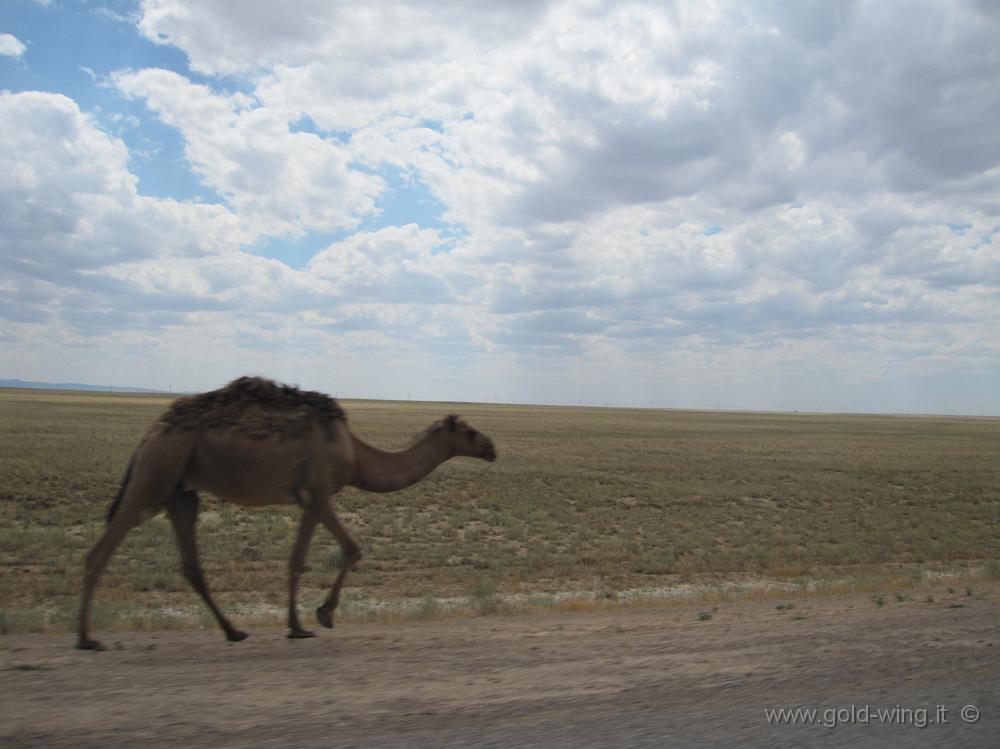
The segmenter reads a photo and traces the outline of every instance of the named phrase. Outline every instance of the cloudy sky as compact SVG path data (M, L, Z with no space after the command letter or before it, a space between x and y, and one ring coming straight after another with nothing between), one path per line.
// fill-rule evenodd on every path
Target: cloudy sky
M792 410L1000 413L1000 12L993 2L683 2L509 2L284 0L279 4L238 0L3 0L0 17L0 377L198 390L212 388L239 374L256 373L349 397Z

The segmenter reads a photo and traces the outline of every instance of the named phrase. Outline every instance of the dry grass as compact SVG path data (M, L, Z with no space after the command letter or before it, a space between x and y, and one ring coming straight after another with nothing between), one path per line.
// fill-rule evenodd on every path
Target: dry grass
M923 570L964 566L997 570L1000 557L1000 420L986 419L727 413L345 401L344 406L358 435L382 447L401 446L434 419L454 410L494 438L501 458L494 465L456 459L410 490L384 496L347 489L335 501L346 523L365 550L365 560L350 580L345 603L408 597L425 600L424 615L438 615L437 599L464 596L485 613L498 604L490 596L573 591L613 600L617 591L695 580L758 577L789 579L889 574L917 578ZM82 556L103 530L103 516L138 437L170 400L160 396L0 391L0 632L65 628L74 617ZM247 510L207 499L199 531L207 576L225 608L283 606L287 560L298 514L294 507ZM169 525L161 516L132 532L111 563L98 591L95 626L190 626L189 617L172 614L201 606L179 574ZM313 543L302 603L313 606L340 559L334 541L321 532Z

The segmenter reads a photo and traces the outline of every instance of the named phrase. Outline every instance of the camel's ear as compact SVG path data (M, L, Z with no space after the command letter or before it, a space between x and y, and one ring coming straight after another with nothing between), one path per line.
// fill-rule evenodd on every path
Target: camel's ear
M449 432L454 432L456 429L456 423L458 419L457 415L452 414L446 417L446 426Z

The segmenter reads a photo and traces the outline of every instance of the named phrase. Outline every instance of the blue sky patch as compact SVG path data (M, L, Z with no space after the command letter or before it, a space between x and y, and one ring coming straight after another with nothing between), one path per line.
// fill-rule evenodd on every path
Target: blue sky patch
M39 91L63 94L75 101L80 110L92 116L107 133L124 141L130 152L129 170L139 178L139 193L148 196L218 203L222 198L192 175L184 157L184 141L178 130L163 124L142 102L126 99L109 83L111 74L122 69L162 68L181 73L194 81L202 80L188 69L186 56L175 47L154 44L137 33L127 18L137 10L133 1L104 2L97 8L81 2L52 3L48 7L28 0L0 4L0 31L15 35L27 48L19 60L0 58L0 88L14 92Z
M989 231L983 237L972 245L971 250L978 250L983 247L992 244L993 239L1000 231L1000 226L995 226Z
M416 224L422 228L428 228L446 231L451 231L451 227L442 218L445 208L444 204L436 198L424 182L411 171L405 171L394 165L387 165L377 172L385 180L387 187L376 203L377 215L369 219L362 227L366 230L375 230L389 226L403 226L409 224Z
M93 111L107 94L97 84L111 73L121 69L163 68L178 71L192 78L185 54L175 47L157 45L139 35L126 18L136 10L134 2L110 1L95 7L79 2L61 2L43 6L29 0L5 0L0 6L0 31L15 35L27 48L18 62L9 61L0 66L0 87L16 91L36 90L62 93L74 99L83 111Z
M303 115L298 119L288 124L291 133L302 132L316 135L325 139L333 139L345 145L349 143L353 134L349 131L343 130L324 130L317 125L312 118L307 115Z
M299 237L290 237L286 236L266 238L245 249L255 255L275 259L297 270L303 269L316 254L335 242L340 241L353 234L354 230L347 229L337 232L309 232Z

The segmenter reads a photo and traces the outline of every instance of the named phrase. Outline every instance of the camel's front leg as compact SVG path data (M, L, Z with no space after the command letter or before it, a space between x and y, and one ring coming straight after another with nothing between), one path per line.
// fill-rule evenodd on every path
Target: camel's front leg
M320 520L324 525L335 537L342 546L344 557L343 565L325 601L316 611L317 619L322 626L329 628L333 627L333 613L339 602L339 595L347 574L361 558L361 552L359 546L353 541L329 506L324 505Z
M299 578L305 570L305 560L309 544L316 525L320 518L320 513L316 504L306 506L301 520L289 564L289 595L288 610L289 638L306 638L315 636L313 632L306 630L301 626L297 611L297 594Z

